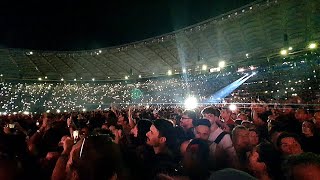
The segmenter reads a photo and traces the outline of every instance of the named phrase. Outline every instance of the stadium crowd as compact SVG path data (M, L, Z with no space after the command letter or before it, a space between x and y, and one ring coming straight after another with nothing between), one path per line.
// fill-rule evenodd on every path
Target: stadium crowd
M187 74L133 81L105 82L44 82L28 83L4 81L0 83L0 118L1 122L0 143L0 179L82 179L200 179L320 179L320 147L319 143L320 117L318 71L319 62L306 59L289 62L282 62L266 68L256 68L258 74L249 79L227 97L223 103L202 104L193 110L187 110L181 105L187 95L195 95L201 102L220 90L253 70L231 73L227 70L221 72L193 75ZM231 103L237 103L237 108L231 109L227 106Z
M1 179L30 179L34 178L45 179L171 179L220 179L224 178L257 179L316 179L320 177L320 148L319 144L320 114L320 107L315 106L312 110L288 104L282 106L269 104L262 102L258 102L246 107L232 110L222 104L214 106L202 106L194 110L186 110L177 106L131 106L127 108L118 108L113 106L103 111L99 110L87 112L59 113L48 113L32 115L21 114L1 116L1 123L2 127L0 143L1 160L0 161Z

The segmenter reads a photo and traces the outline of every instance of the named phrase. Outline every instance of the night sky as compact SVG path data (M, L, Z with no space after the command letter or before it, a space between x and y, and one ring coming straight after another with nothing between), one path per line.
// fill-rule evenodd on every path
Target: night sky
M177 30L229 11L252 2L254 0L156 0L142 1L136 0L106 0L103 2L92 0L83 1L77 0L64 0L20 1L12 0L7 2L1 1L0 12L0 48L21 48L51 50L79 50L99 48L113 46L135 41L141 40Z

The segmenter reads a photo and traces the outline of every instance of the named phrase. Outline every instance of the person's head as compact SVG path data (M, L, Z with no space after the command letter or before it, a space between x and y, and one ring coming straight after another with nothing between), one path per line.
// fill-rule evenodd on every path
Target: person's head
M250 142L249 137L249 131L246 127L239 125L241 126L236 126L232 131L232 139L234 146L237 152L238 151L248 151L250 147L248 146Z
M200 139L194 139L192 140L191 140L187 147L185 155L183 159L183 163L185 170L191 179L201 179L206 178L204 177L208 175L208 167L209 151L209 147L208 142Z
M248 120L248 116L244 113L240 113L237 115L237 119L244 121L247 121Z
M147 137L147 144L155 148L156 147L168 147L174 144L175 142L175 133L173 125L170 121L163 119L158 119L154 121L146 135Z
M185 110L187 111L184 111L181 117L180 121L180 125L185 131L193 127L193 121L197 119L196 114L195 112L190 110Z
M248 166L250 171L254 173L255 175L259 175L267 172L270 177L275 178L279 176L280 157L278 153L275 149L273 145L269 143L260 143L260 144L253 148L248 158L249 162Z
M26 177L20 177L24 174L21 173L23 169L21 167L19 168L18 162L15 161L10 159L11 158L5 158L1 157L0 162L0 179L3 180L7 180L22 179Z
M299 139L297 135L285 132L284 132L280 134L277 140L277 146L278 150L282 153L282 155L288 156L286 155L297 155L303 153Z
M218 121L220 116L220 112L219 109L212 107L208 107L204 108L201 112L201 113L203 117L204 118L209 120L211 124L217 123L215 122Z
M139 120L137 124L131 131L131 132L135 138L136 138L140 141L142 142L140 143L145 143L147 139L147 135L146 137L147 131L148 133L152 124L152 122L148 120Z
M209 120L205 119L200 119L196 121L195 126L195 137L203 140L207 140L209 139L210 131L211 124Z
M129 121L128 117L126 113L120 113L120 116L119 114L117 124L124 126L128 124L129 122Z
M296 110L295 113L295 117L299 122L303 122L303 121L308 119L309 116L306 110L302 108L300 108Z
M320 128L320 111L316 112L315 111L313 121L318 129Z
M290 105L286 105L282 107L284 108L283 109L282 113L285 115L287 115L294 114L294 110L292 106Z
M285 162L283 164L283 169L285 176L287 180L295 179L299 180L301 179L305 180L309 180L320 179L320 155L309 152L307 153L303 153L299 155L297 155L289 156Z
M305 136L310 137L308 136L313 136L315 132L315 127L316 129L314 122L311 120L307 120L303 122L302 125L302 132Z
M259 144L259 135L257 130L253 129L249 129L249 139L251 147L254 147Z
M121 159L120 150L117 145L112 142L109 137L101 135L99 136L89 136L91 137L81 139L78 143L73 146L67 164L67 179L78 180L86 179L90 180L103 179L111 179L115 177L120 171L121 163Z
M80 133L79 131L80 137L87 137L89 134L89 128L87 127L83 127L82 129L81 127Z
M223 108L222 108L220 112L221 112L220 115L220 116L222 119L227 120L231 118L232 111L227 107Z

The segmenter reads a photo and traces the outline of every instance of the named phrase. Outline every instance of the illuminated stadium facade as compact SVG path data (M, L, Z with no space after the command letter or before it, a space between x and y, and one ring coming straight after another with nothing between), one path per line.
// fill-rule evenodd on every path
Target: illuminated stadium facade
M116 47L101 48L88 51L38 51L30 49L0 49L0 56L1 60L0 71L4 79L32 79L36 80L39 78L58 81L63 80L70 81L83 79L84 80L117 80L124 79L127 75L130 80L140 77L150 77L166 75L169 69L174 73L182 73L183 69L194 71L201 71L202 65L207 65L208 69L218 66L219 61L224 60L229 65L241 66L242 63L263 64L271 57L278 56L281 49L292 47L292 55L306 48L311 41L317 42L320 38L320 25L318 12L319 6L316 0L306 1L290 0L276 0L274 1L258 1L214 18L177 31L160 36Z
M191 94L195 95L200 101L208 98L213 94L247 73L258 73L245 81L241 83L239 88L223 97L236 102L248 102L257 98L265 98L277 101L287 99L293 96L300 96L309 101L315 101L319 95L319 65L320 59L317 46L320 41L320 16L317 10L320 6L316 0L276 0L274 1L258 1L219 16L180 30L160 36L124 45L83 51L44 51L28 49L0 49L0 66L2 94L1 111L43 111L47 109L56 110L80 110L84 108L97 108L104 104L116 103L121 104L141 103L160 104L172 104L183 103L185 97ZM8 85L14 89L20 89L13 93L2 88ZM217 67L223 60L226 64L224 68ZM142 91L142 97L132 97L141 93L137 89ZM207 84L210 80L215 82ZM76 90L82 89L83 93Z

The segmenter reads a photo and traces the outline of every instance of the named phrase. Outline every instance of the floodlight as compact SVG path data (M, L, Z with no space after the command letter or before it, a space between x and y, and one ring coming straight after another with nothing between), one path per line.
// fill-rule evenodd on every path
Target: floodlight
M203 64L205 65L202 65L202 69L203 71L207 70L207 65Z
M125 76L126 81L128 78L128 76Z
M315 43L310 43L308 47L309 49L313 49L317 48L317 44Z
M64 81L64 78L61 78L61 81Z
M230 110L233 111L237 110L237 106L234 104L230 104L229 107Z
M62 112L58 109L55 111L58 113Z
M186 73L186 69L184 67L182 70L183 73Z
M198 105L198 102L196 98L192 96L190 97L189 97L186 99L184 104L186 109L189 110L195 109Z
M167 74L170 75L172 75L172 70L168 70Z
M294 49L291 47L288 48L289 52L290 51Z
M41 81L42 79L43 78L39 77L38 80Z
M280 54L285 56L286 55L288 54L288 51L284 49L280 51Z
M140 78L143 76L139 75L139 79Z
M218 66L221 68L224 68L226 63L224 62L226 61L220 61Z
M24 111L23 114L25 115L29 115L29 112L28 111Z
M86 110L87 109L83 108L82 111L85 112Z
M95 78L92 78L92 81L95 81Z

